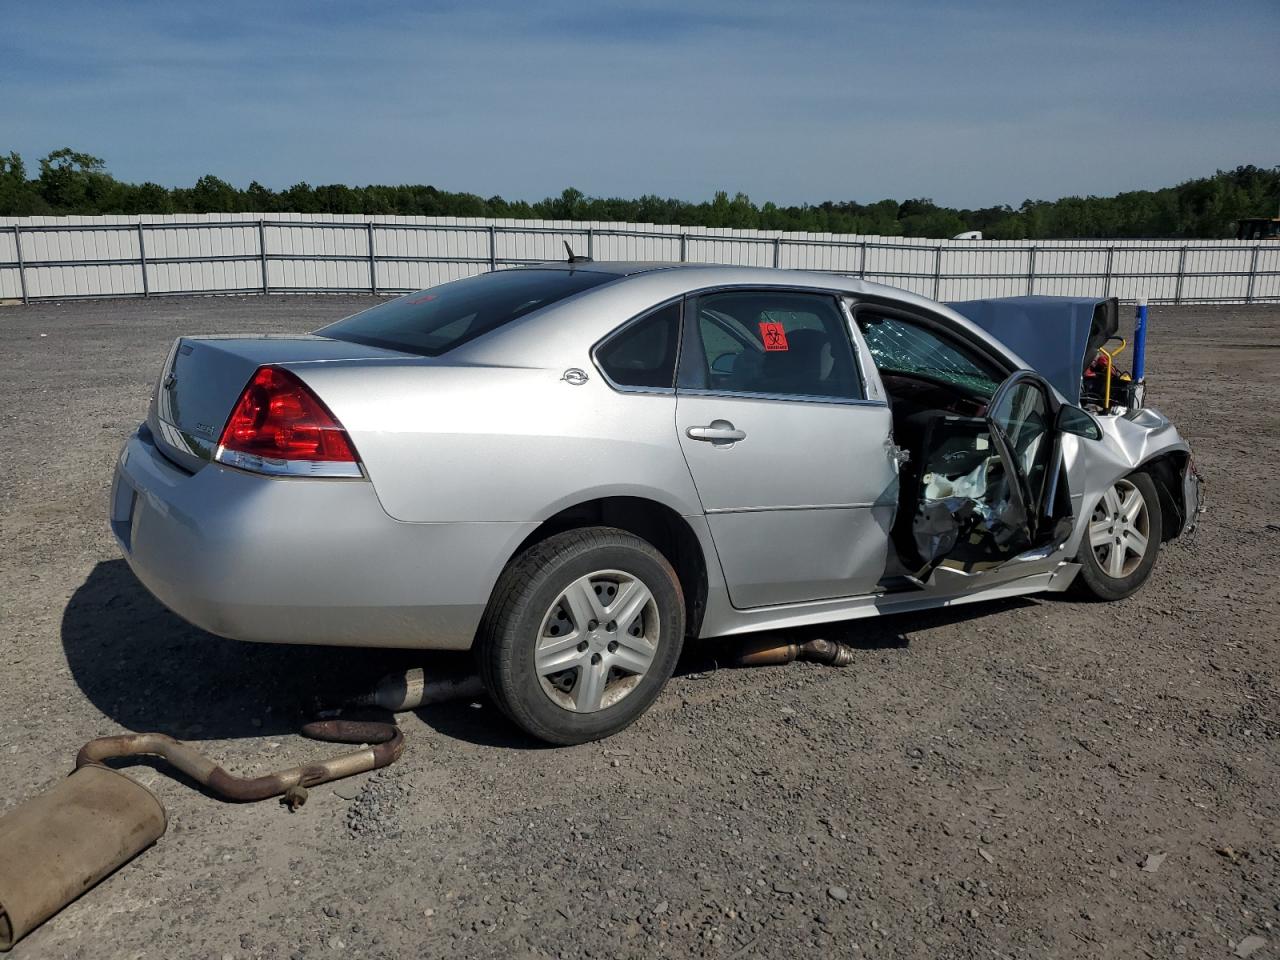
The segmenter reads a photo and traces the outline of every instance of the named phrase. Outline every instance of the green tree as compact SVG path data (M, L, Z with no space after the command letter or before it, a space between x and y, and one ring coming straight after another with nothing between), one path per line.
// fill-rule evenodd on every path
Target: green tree
M38 182L39 192L48 205L59 213L94 213L101 212L90 205L91 183L106 177L103 159L87 154L63 148L52 152L39 161L40 171ZM91 192L100 198L104 192L99 184L97 190Z
M172 195L164 186L150 182L137 185L121 185L121 212L128 214L166 214L174 212Z
M196 213L236 212L239 208L238 202L239 193L230 184L211 174L207 174L197 180L196 184L188 191L185 200L186 209Z
M278 200L276 193L255 180L250 183L243 196L245 210L262 213L275 212Z
M51 208L36 189L32 182L27 180L25 164L20 155L11 151L7 156L0 156L0 215L13 216L23 216L44 215L51 212Z
M303 181L277 193L254 180L242 190L210 173L188 188L125 183L110 176L101 158L65 147L39 160L39 176L31 180L20 154L0 154L0 215L197 212L316 213L613 221L946 239L965 230L980 230L993 239L1229 237L1241 217L1272 216L1280 212L1280 168L1246 165L1163 189L1125 192L1112 197L1066 197L1053 201L1026 199L1017 209L1004 205L971 210L944 207L927 198L886 199L867 204L849 200L787 206L753 203L746 194L717 191L710 200L695 202L649 194L638 198L590 197L573 187L536 202L443 191L425 184L347 186L337 183L315 187Z

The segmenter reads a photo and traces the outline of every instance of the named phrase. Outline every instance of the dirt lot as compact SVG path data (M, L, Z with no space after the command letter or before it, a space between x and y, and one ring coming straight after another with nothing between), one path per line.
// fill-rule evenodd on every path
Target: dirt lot
M131 771L160 795L171 816L167 837L18 946L16 957L795 957L1230 957L1246 935L1266 939L1256 958L1280 956L1280 407L1280 308L1155 308L1149 363L1152 402L1180 424L1208 478L1209 507L1196 541L1166 548L1146 590L1115 606L1056 599L1009 602L832 627L824 634L858 646L856 665L844 670L801 664L756 671L717 669L713 647L694 650L651 713L614 740L568 749L543 749L518 737L489 704L455 704L401 717L410 744L400 764L356 782L318 788L296 815L273 803L227 806L142 765ZM190 628L150 599L118 557L104 517L116 450L141 417L167 343L179 332L304 331L363 305L359 298L271 298L96 302L0 308L0 811L58 781L85 739L122 730L159 730L194 741L235 772L261 771L328 750L294 735L312 693L354 688L414 659L403 654L236 644ZM1155 873L1141 869L1149 854L1167 854Z

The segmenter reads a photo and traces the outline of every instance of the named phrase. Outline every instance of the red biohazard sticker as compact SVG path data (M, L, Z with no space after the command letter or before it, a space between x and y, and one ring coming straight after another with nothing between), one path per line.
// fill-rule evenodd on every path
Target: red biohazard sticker
M783 324L778 322L760 322L759 327L764 348L766 352L779 351L788 351L789 348Z

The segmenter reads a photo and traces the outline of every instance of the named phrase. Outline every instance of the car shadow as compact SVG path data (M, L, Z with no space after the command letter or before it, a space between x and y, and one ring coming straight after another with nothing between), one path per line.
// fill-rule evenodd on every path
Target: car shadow
M1013 597L929 610L887 614L880 616L742 635L741 640L775 637L779 645L791 643L801 644L813 639L821 638L841 643L860 651L904 650L910 645L910 634L979 619L1004 611L1037 605L1037 600L1024 597ZM770 667L741 667L733 664L734 648L733 638L712 639L687 644L676 672L676 676L703 673L717 669L756 670Z
M81 690L106 719L101 732L154 731L190 741L249 738L296 733L321 705L332 705L373 688L382 676L420 665L443 675L470 671L469 654L405 650L245 643L218 637L186 623L152 597L121 559L98 563L66 604L60 633L70 673ZM776 631L779 644L823 637L866 651L906 649L910 633L953 624L1036 602L1016 598L956 607ZM439 735L480 746L521 750L542 748L546 745L522 734L486 699L428 705L413 712ZM687 645L676 672L681 677L718 669L769 669L732 667L732 640L711 640Z
M425 664L423 651L245 643L218 637L186 623L153 598L121 559L98 563L68 601L61 623L61 637L69 671L82 692L105 717L103 735L121 727L133 731L153 731L192 741L296 734L303 722L312 718L318 705L332 704L372 688L378 679L389 672ZM458 655L426 654L456 670Z

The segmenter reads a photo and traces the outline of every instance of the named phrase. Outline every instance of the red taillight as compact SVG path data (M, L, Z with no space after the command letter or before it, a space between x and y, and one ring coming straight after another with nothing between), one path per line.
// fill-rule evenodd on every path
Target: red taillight
M244 389L223 430L219 442L219 459L240 466L251 466L239 454L276 461L307 461L312 463L357 464L358 459L348 436L342 426L310 389L290 371L270 366L260 368Z

